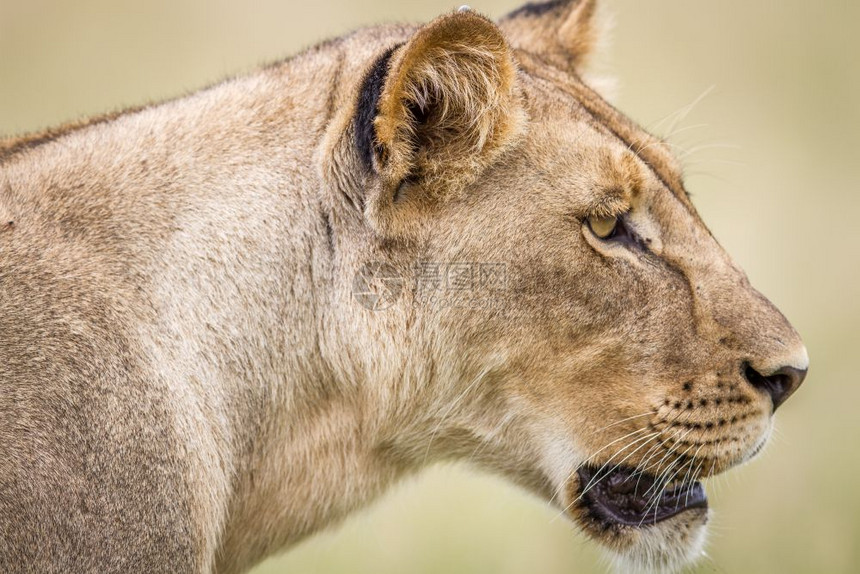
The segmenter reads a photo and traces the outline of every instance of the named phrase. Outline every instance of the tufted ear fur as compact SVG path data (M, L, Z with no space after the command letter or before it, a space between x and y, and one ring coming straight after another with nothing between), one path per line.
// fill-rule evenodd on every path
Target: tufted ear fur
M377 59L363 82L355 116L355 143L365 169L374 176L366 195L365 213L380 227L392 231L414 211L456 193L471 182L514 141L522 126L524 115L516 82L516 67L509 47L499 28L489 20L470 11L462 11L441 17L422 28L405 44L390 50Z
M595 22L597 0L553 0L543 3L530 3L505 16L498 24L514 47L540 56L560 68L572 71L580 71L596 44L598 35Z

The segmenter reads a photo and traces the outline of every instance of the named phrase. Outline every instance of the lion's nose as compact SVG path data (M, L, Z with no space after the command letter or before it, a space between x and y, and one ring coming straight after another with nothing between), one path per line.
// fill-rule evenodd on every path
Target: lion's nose
M767 375L762 374L746 363L744 371L744 376L754 387L767 393L771 398L774 411L798 388L803 381L807 373L807 368L802 369L788 366L784 366Z

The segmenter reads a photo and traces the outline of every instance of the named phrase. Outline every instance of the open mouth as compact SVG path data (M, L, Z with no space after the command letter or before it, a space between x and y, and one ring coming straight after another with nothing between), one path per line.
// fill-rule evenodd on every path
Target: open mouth
M584 506L593 518L607 526L622 525L638 527L656 524L691 509L707 509L707 498L702 484L697 481L690 482L676 481L668 483L652 475L627 467L618 467L608 471L598 467L584 466L578 470L580 482L580 496Z

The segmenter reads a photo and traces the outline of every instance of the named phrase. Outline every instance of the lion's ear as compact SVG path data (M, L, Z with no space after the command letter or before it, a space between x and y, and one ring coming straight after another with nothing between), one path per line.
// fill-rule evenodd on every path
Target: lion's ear
M572 71L580 71L597 42L597 27L595 23L595 16L597 0L553 0L543 3L530 3L505 16L498 24L515 48L536 54L558 67Z
M470 11L462 11L441 17L422 28L407 42L384 53L370 69L362 85L355 116L355 143L366 169L375 175L372 189L368 190L365 212L379 222L399 217L396 211L411 210L430 201L437 201L470 183L513 141L523 122L522 105L516 83L516 67L509 47L499 28L489 20Z

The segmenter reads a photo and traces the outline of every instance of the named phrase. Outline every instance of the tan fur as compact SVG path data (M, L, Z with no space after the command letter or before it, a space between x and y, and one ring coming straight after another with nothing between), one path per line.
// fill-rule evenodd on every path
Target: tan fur
M408 177L422 180L426 192L420 199L425 202L455 193L470 183L514 141L523 123L521 104L515 86L516 66L507 44L499 29L488 20L470 12L450 15L419 31L392 58L388 80L379 103L379 113L374 123L379 145L382 149L380 190L370 200L369 216L385 232L393 234L391 210L409 208L390 204L397 188ZM409 116L411 107L429 111L428 121L419 123Z
M769 434L770 399L743 379L744 362L767 374L785 365L806 369L807 355L797 334L715 242L685 194L678 166L666 147L615 111L572 73L587 53L589 0L503 19L500 28L474 13L449 14L423 27L393 26L361 30L246 77L230 81L187 98L46 134L14 139L0 147L0 292L0 569L4 572L240 572L373 500L398 478L442 459L467 458L566 508L588 533L639 567L674 568L690 559L702 543L705 514L691 511L644 530L596 531L576 499L576 468L587 459L607 462L618 453L631 465L654 461L655 472L672 468L689 452L691 478L721 472L749 458ZM492 306L476 308L420 304L421 288L409 279L392 307L373 311L358 303L354 280L365 264L375 260L410 278L419 263L505 263L508 285L491 292ZM394 47L374 124L379 156L363 166L355 142L355 119L363 80L379 54ZM588 216L624 213L649 246L642 252L600 241L587 229ZM619 439L651 424L656 431L642 449L625 451Z
M527 6L502 19L499 25L514 47L537 53L546 61L569 72L582 71L598 40L595 19L597 0L572 0L568 1L547 2L536 6L546 6L545 10L533 11Z

